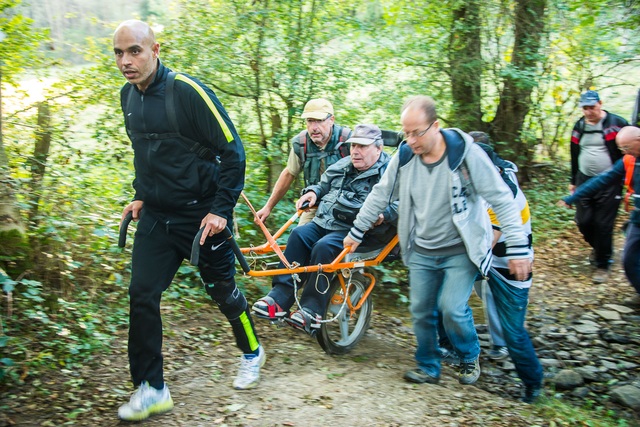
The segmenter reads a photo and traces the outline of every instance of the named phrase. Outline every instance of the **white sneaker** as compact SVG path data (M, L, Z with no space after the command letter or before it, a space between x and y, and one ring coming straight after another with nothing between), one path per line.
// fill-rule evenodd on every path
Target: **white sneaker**
M481 370L478 357L474 361L470 362L461 362L460 366L459 377L459 384L469 385L474 384L478 379L481 373Z
M265 364L266 358L266 354L262 346L260 344L259 351L259 355L248 358L244 354L240 359L240 365L238 373L233 383L234 389L249 389L254 387L258 384L260 376L260 368Z
M165 384L162 390L158 390L150 386L147 382L143 382L135 393L131 397L129 403L123 404L118 410L118 417L123 420L130 421L140 421L148 418L153 415L171 411L174 405L167 385Z
M501 360L509 356L508 348L505 346L498 346L494 345L492 349L488 351L488 355L490 359L497 360Z

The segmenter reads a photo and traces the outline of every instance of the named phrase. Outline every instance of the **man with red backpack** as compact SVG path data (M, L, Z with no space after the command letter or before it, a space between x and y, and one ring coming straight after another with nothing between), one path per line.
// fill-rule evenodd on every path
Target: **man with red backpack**
M257 212L257 218L264 222L268 217L272 210L285 195L296 177L302 172L304 176L304 187L318 184L323 173L327 168L342 158L349 155L349 146L344 143L351 135L351 129L335 124L334 110L332 104L326 99L319 98L308 101L300 118L305 119L306 129L294 137L291 142L292 146L286 167L280 175L269 198L263 208ZM303 225L313 219L316 209L313 208L303 214L299 221L299 225Z

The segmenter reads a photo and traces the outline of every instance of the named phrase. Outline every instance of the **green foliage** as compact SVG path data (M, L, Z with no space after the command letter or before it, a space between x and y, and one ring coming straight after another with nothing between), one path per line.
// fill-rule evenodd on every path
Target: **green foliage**
M31 89L43 86L42 95L50 100L53 117L51 129L53 144L49 153L44 180L41 186L34 187L29 165L33 146L33 130L36 126L35 109L21 92L10 93L2 102L11 105L9 120L5 122L4 142L18 205L25 219L38 202L37 213L27 232L28 248L21 253L0 259L8 274L1 278L6 296L0 305L2 326L0 340L5 357L0 364L3 382L21 382L35 377L44 370L71 367L86 360L97 351L108 351L116 329L127 324L128 247L124 253L116 247L120 212L130 199L130 183L133 176L129 146L111 138L122 133L121 119L114 128L120 132L112 132L108 124L92 133L93 120L102 114L114 123L122 114L116 112L118 87L122 82L118 73L102 73L99 64L90 68L77 68L56 76L60 81L44 87L43 81L29 76ZM88 86L89 76L95 77L95 86ZM107 90L112 101L105 102Z
M26 244L23 233L17 229L13 229L6 231L0 231L0 241L2 241L2 247L0 247L0 263L4 260L8 260L14 257L19 256L25 252L26 248Z
M575 211L562 207L555 206L557 202L569 194L568 187L570 171L568 167L549 165L543 165L533 169L531 182L522 187L530 206L534 239L534 249L537 244L543 244L547 241L557 238L575 225L573 218Z
M15 8L22 2L19 0L0 0L0 31L5 37L0 43L0 73L2 80L11 84L15 84L18 73L24 70L27 63L31 69L43 64L43 58L39 49L42 43L47 40L47 31L37 29L33 27L33 20L17 13Z
M53 308L46 302L52 298L39 281L23 279L15 282L5 275L0 275L0 280L4 293L13 296L11 306L1 307L8 315L2 317L2 329L3 333L0 337L0 347L5 356L0 362L0 383L11 382L22 382L29 376L36 376L42 371L64 368L72 369L92 357L92 353L99 351L108 351L110 341L116 330L126 324L126 298L116 292L90 293L84 290L78 290L71 301L58 297ZM95 310L100 306L109 308L109 310Z
M577 104L580 92L592 88L599 91L604 101L606 109L626 117L630 114L637 83L633 77L638 63L639 43L630 41L638 38L638 27L627 25L635 18L625 9L604 1L586 2L571 0L572 1L550 3L551 10L547 14L548 38L544 49L546 60L542 61L537 78L537 87L533 94L532 109L527 127L536 134L543 155L554 160L565 158L568 154L569 131L581 114ZM625 86L632 89L621 89Z
M553 397L549 396L541 400L541 403L536 405L536 414L538 414L548 421L550 426L561 427L626 427L630 426L629 421L623 419L619 419L613 411L601 406L594 406L593 401L588 401L581 407L573 406Z
M350 83L358 79L363 85L372 80L373 74L363 73L365 66L347 67L350 54L361 46L361 42L352 33L368 27L377 20L375 10L357 14L358 7L366 2L351 3L346 11L343 2L332 0L321 3L305 0L286 2L248 2L230 1L213 3L203 0L177 2L180 13L158 35L162 45L163 59L174 69L192 74L214 89L238 126L246 147L249 161L258 166L253 169L252 185L265 193L270 190L287 157L290 138L299 132L303 126L299 116L306 100L315 97L327 97L335 104L338 123L351 122L347 103L352 104ZM253 199L259 209L265 200L264 195L259 199Z

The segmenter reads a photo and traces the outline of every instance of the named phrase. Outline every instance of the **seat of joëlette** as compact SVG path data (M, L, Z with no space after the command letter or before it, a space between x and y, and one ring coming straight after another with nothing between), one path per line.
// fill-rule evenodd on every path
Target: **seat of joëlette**
M345 262L354 262L375 259L386 246L390 242L386 242L377 241L373 242L365 240L357 249L356 252L345 255ZM389 254L384 258L383 262L392 261L400 258L400 248L399 244L396 244Z

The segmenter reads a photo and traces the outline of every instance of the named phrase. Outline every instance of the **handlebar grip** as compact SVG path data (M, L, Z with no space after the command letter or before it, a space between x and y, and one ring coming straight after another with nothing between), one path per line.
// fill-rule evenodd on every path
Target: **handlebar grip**
M203 233L205 227L201 227L195 236L193 241L192 244L190 263L197 266L199 261L200 245L199 241Z
M250 267L247 262L232 234L228 227L224 227L226 228L221 231L223 237L228 240L236 257L238 260L243 271L246 273L250 271ZM200 246L199 242L205 227L202 227L195 236L193 241L192 246L190 261L192 265L198 265L199 260Z
M120 226L119 235L118 245L121 249L125 247L128 226L131 221L133 217L132 211L129 211L123 220Z

